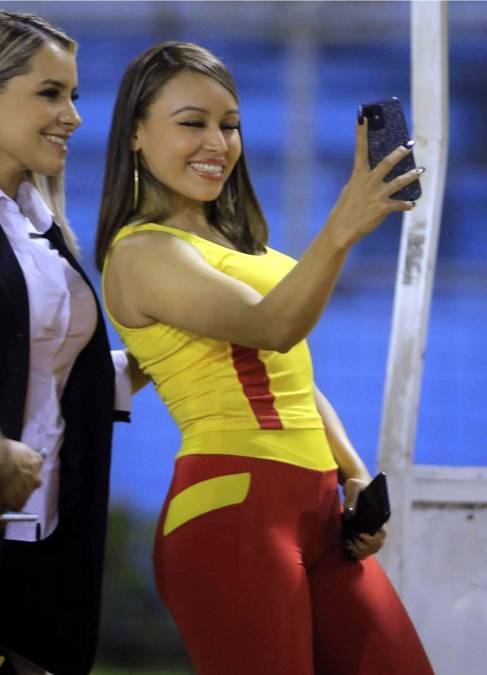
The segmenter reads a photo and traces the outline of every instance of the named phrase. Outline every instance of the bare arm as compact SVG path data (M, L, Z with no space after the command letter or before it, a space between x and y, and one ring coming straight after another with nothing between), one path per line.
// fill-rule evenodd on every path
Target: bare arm
M360 481L364 486L370 482L371 478L367 468L353 446L339 417L329 401L315 384L315 400L318 411L323 421L330 446L334 457L339 467L342 481L344 484L349 480L353 480Z
M158 232L143 232L121 242L113 250L107 272L106 293L109 309L120 322L129 326L142 326L157 321L202 335L261 349L287 351L310 332L326 306L349 250L355 242L374 229L389 212L413 208L411 202L392 201L389 196L405 185L417 179L417 173L408 173L388 183L382 181L392 167L410 151L400 147L373 170L368 167L366 124L357 125L357 146L353 172L324 227L293 270L264 298L249 286L212 268L193 246L169 234ZM130 281L126 272L130 269Z
M128 360L128 364L129 372L132 388L132 393L135 394L147 384L150 382L150 378L141 370L136 360L128 350L125 350Z
M355 508L359 492L366 487L371 480L371 476L362 460L354 448L335 410L319 389L315 385L315 399L318 411L323 421L330 446L343 480L344 496L344 508ZM348 544L348 549L355 558L362 560L375 553L383 546L386 535L386 529L382 528L373 536L363 533L359 538Z

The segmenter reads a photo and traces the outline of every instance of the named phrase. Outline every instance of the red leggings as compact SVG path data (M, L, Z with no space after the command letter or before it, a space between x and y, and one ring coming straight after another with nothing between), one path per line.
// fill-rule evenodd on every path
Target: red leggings
M319 472L274 461L224 455L190 455L177 460L174 478L159 523L155 543L155 571L158 590L179 628L199 675L432 675L433 671L408 615L391 584L375 559L370 558L364 563L343 560L339 543L340 509L335 471ZM244 502L216 509L191 519L164 536L163 525L170 500L187 487L211 477L250 471L250 487Z

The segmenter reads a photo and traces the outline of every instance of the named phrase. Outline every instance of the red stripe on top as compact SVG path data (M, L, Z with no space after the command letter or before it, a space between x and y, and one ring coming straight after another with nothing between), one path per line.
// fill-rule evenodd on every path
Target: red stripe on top
M274 406L275 397L270 390L270 384L264 363L259 358L257 349L244 347L232 344L232 353L233 363L245 395L259 424L261 429L284 429L279 414Z

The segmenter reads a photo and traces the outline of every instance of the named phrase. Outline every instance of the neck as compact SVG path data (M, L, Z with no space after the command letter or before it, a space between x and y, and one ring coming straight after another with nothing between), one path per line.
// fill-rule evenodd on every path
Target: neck
M18 187L25 178L25 169L21 166L5 153L0 153L0 188L5 194L14 199L17 193Z
M151 194L149 193L143 207L143 213L152 214L157 213L161 213L161 219L166 225L184 230L205 231L210 229L206 216L204 203L185 199L179 195L171 194L161 202L160 195L152 195L157 199L151 199Z
M0 175L0 189L9 197L15 200L19 186L24 178L23 174L15 176L10 176Z
M203 210L182 209L175 213L173 212L164 222L169 226L197 233L209 232L211 228L210 227L205 214Z

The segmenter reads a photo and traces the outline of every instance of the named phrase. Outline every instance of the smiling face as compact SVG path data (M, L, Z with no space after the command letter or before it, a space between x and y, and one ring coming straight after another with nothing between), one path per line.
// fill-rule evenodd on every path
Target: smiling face
M150 173L170 190L175 198L187 202L207 202L215 200L219 195L241 154L238 105L232 94L217 81L208 76L189 71L176 75L163 86L158 96L149 108L146 118L138 123L132 149L140 152Z
M72 132L82 123L74 105L75 93L77 85L77 73L75 57L72 53L52 42L46 42L36 53L29 62L29 71L25 74L11 78L0 92L0 187L13 197L27 170L44 175L56 175L63 170L67 151L66 142Z

